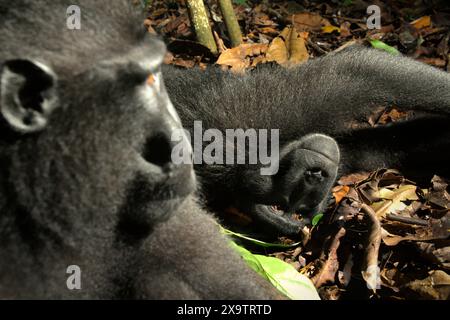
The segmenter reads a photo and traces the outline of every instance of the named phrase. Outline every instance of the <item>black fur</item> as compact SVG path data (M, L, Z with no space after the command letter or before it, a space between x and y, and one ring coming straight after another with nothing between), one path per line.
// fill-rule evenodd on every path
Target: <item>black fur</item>
M0 74L1 78L0 127L0 299L23 298L84 298L119 299L123 298L186 299L206 298L213 299L257 299L280 298L279 292L246 266L240 257L232 250L211 216L203 212L192 194L195 190L195 179L191 165L176 166L170 163L171 133L181 127L162 86L147 84L146 79L151 72L158 78L158 66L147 66L163 59L164 47L161 42L145 33L137 10L126 0L108 2L89 0L77 1L82 13L81 30L67 30L66 25L66 9L72 2L63 0L2 1L0 5ZM66 269L70 264L81 267L81 290L68 290Z
M380 51L356 46L343 51L312 60L294 69L288 69L272 66L264 66L242 76L211 68L204 72L197 70L181 70L168 66L164 70L168 91L185 127L192 129L194 120L202 120L204 129L251 128L280 129L281 163L285 148L313 133L325 134L337 140L340 151L329 147L333 144L320 139L313 139L309 149L314 151L306 157L300 154L293 156L288 165L291 171L286 175L284 169L272 177L259 176L258 166L246 165L199 165L195 168L202 180L202 190L212 209L219 212L230 206L236 206L244 211L252 213L256 221L264 220L263 226L278 235L286 234L295 235L304 224L292 220L289 212L297 211L307 216L323 209L326 203L326 196L335 178L331 173L335 169L333 164L321 164L317 168L327 183L307 185L305 174L323 150L328 158L340 159L340 174L363 170L373 170L380 167L394 167L413 177L434 174L449 175L450 145L450 74L403 57L396 57ZM416 111L416 116L406 121L387 126L367 129L352 129L353 121L365 121L379 107L388 107L393 105L402 109ZM273 214L270 205L279 205L285 213ZM285 185L296 185L300 187L283 189ZM269 205L256 208L257 204Z

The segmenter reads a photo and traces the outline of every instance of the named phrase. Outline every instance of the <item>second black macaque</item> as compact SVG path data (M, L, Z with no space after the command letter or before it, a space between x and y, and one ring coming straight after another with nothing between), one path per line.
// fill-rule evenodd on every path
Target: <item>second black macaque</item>
M371 170L384 167L396 168L412 178L428 177L433 174L450 175L450 74L404 57L396 57L381 51L355 46L343 51L312 60L294 69L286 69L275 66L263 66L245 75L237 75L212 68L205 71L195 70L182 70L169 66L163 68L168 91L185 127L193 131L193 122L201 120L204 131L213 127L225 133L225 129L279 129L280 155L278 172L273 175L260 175L260 165L202 164L194 167L201 179L203 195L212 210L220 213L230 206L251 214L255 226L267 236L296 236L312 215L323 210L329 199L329 192L337 176L351 172ZM364 122L380 107L392 107L415 112L412 118L381 127L356 129L351 125L356 121ZM301 214L304 219L300 221L295 213Z
M0 299L270 299L283 297L274 287L250 269L230 246L229 239L221 235L216 221L199 206L195 194L196 179L191 165L176 165L171 161L172 133L181 129L181 123L167 95L160 70L165 51L164 43L147 33L143 26L140 8L135 8L129 0L100 1L94 0L76 0L81 15L80 29L69 29L66 24L66 11L73 3L68 0L0 1Z

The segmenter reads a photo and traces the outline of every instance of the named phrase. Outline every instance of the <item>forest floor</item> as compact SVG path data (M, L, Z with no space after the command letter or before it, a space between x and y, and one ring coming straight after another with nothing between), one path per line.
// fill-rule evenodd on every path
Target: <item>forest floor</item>
M450 184L444 177L434 176L429 183L419 185L392 169L381 169L371 173L359 173L341 178L333 190L334 200L319 222L307 231L309 236L301 246L283 250L262 248L263 253L285 260L301 273L311 278L323 299L450 299ZM235 12L243 34L244 44L232 49L217 1L205 1L219 52L215 55L196 41L185 1L153 0L145 24L153 31L165 38L169 52L164 62L186 68L201 67L217 64L234 72L244 72L264 63L275 63L285 67L290 67L355 43L371 46L396 54L397 50L403 54L441 69L450 71L449 41L450 37L450 9L446 1L408 1L404 0L378 1L347 0L339 1L270 1L234 0ZM361 126L374 127L401 120L409 115L394 109L378 110ZM377 4L381 14L381 28L369 29L367 7ZM288 244L290 239L279 239Z

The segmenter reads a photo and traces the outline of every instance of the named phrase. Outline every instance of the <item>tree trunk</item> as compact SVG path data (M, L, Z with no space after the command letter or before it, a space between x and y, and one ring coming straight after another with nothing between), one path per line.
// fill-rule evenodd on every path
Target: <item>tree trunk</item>
M217 54L218 50L213 36L204 4L202 0L187 0L188 7L190 12L190 18L194 27L196 34L197 40L203 45L209 48L213 54Z

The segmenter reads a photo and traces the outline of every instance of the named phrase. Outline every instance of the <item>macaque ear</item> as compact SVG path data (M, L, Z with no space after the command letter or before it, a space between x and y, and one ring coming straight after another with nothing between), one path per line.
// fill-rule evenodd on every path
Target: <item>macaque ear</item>
M56 76L52 70L45 65L30 60L18 59L4 62L0 70L0 114L13 130L20 133L31 133L43 130L47 125L51 113L57 107L58 103L56 88L57 81Z

